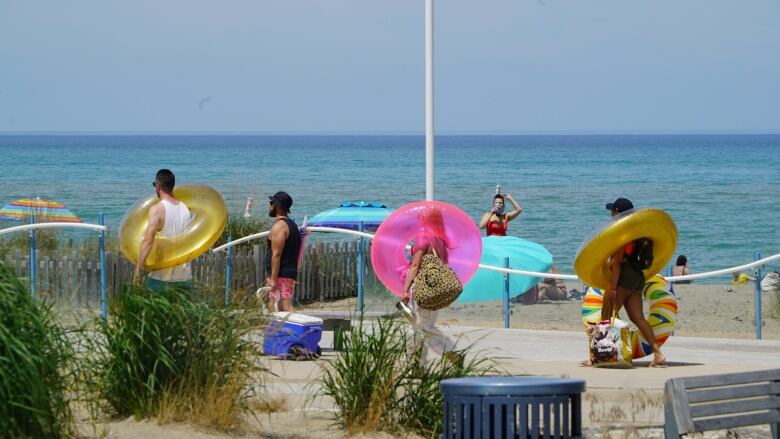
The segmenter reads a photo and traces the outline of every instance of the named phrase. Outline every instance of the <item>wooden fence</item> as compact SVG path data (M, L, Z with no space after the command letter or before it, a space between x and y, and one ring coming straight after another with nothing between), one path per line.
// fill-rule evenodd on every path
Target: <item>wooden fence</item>
M36 281L38 295L58 304L77 306L98 306L100 301L100 268L98 252L73 249L63 249L47 252L38 251L36 256L38 267ZM307 244L299 271L295 299L300 302L336 300L356 296L358 241L319 242ZM265 283L265 247L260 245L240 247L234 251L231 281L231 296L236 297L252 294ZM227 253L207 253L191 261L194 285L224 296ZM109 297L121 292L124 285L132 281L134 266L121 253L106 251L106 275L107 293ZM29 254L20 250L6 252L2 259L15 270L16 275L29 281ZM372 270L369 256L369 245L367 242L364 260L364 285L377 282Z

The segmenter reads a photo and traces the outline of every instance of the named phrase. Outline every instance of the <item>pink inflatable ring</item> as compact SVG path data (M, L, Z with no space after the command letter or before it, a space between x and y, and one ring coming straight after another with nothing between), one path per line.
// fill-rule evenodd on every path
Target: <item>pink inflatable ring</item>
M372 240L371 249L371 259L375 273L384 286L398 297L403 297L404 277L410 264L411 256L408 246L418 237L441 238L447 243L448 261L463 285L473 276L478 266L481 255L482 243L479 231L475 223L464 211L447 203L435 201L424 201L411 203L398 208L383 221Z

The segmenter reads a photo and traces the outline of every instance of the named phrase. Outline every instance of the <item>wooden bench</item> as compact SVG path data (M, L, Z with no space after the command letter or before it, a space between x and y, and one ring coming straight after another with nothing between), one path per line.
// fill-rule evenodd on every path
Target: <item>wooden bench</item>
M728 429L737 427L770 424L773 439L779 439L780 423L780 369L762 371L670 379L665 384L665 437L677 439L683 435L699 432Z

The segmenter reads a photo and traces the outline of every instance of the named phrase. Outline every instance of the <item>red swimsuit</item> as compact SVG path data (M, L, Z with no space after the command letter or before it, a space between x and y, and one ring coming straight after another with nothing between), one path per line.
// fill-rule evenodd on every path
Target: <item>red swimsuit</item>
M495 222L491 221L487 223L486 230L487 236L505 236L508 228L508 223L505 219L502 224Z

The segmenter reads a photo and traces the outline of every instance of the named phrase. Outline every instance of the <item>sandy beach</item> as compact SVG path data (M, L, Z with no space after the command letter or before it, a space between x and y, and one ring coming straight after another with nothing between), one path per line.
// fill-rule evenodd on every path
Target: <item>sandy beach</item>
M678 299L678 314L674 335L697 337L739 338L755 339L755 294L753 286L711 285L699 285L692 284L674 286ZM511 309L511 327L526 329L576 331L582 329L580 314L582 303L577 301L543 302L532 305L512 304ZM501 302L456 305L441 314L443 320L471 326L503 327L503 311ZM773 294L763 294L762 299L762 318L764 322L762 333L764 339L780 339L780 319L775 318L771 310L776 309L777 297ZM624 310L621 317L627 320ZM647 316L647 306L645 302L645 313Z
M678 299L678 312L675 334L679 336L754 339L755 294L753 285L737 286L729 284L690 284L674 286ZM580 316L582 301L556 301L552 302L540 302L533 305L511 304L511 328L560 331L579 331L583 328ZM503 306L501 301L463 304L456 303L440 313L440 324L503 328ZM780 339L780 320L773 310L777 309L778 297L775 293L763 293L762 298L763 339ZM319 309L355 311L355 299L305 305L304 309ZM387 297L367 301L367 309L379 311L393 309L393 297ZM581 284L567 283L567 289L582 289ZM624 311L621 316L627 320ZM644 311L647 315L647 303Z

